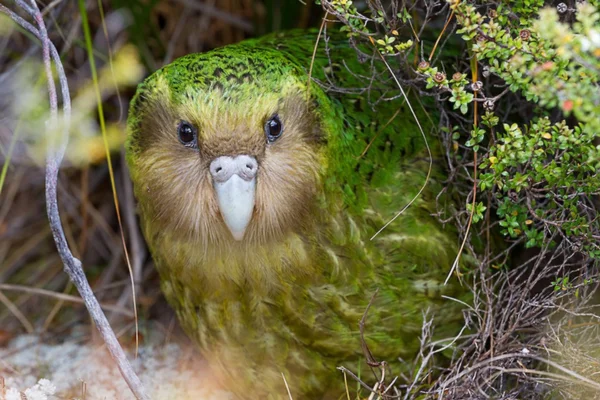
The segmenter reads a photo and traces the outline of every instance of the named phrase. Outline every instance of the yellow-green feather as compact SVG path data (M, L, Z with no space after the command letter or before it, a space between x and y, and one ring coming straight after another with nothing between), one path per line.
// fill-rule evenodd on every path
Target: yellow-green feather
M402 100L382 103L374 110L369 103L381 94L376 91L351 94L328 92L313 80L308 91L326 143L320 156L323 191L304 230L263 245L200 246L189 233L165 228L152 213L151 199L143 186L136 184L143 229L162 279L163 292L176 311L184 329L197 343L227 387L243 398L288 398L281 373L285 375L295 399L314 399L343 393L343 379L336 367L343 365L356 370L366 370L359 334L359 322L374 292L379 291L368 315L365 339L376 359L390 361L395 371L412 368L395 361L400 357L411 361L418 350L424 309L429 309L435 318L438 337L455 332L461 319L460 305L441 297L442 293L460 297L457 287L441 285L456 255L459 240L454 229L442 225L432 216L444 174L436 162L427 188L411 207L372 242L369 238L416 195L424 183L429 168L421 134ZM215 101L204 95L206 87L218 87L224 95L217 110L257 101L270 101L288 78L294 88L306 84L316 32L292 32L248 41L211 52L183 57L149 77L139 88L131 108L129 120L128 159L134 183L142 180L143 165L159 162L160 154L149 158L140 151L141 132L139 128L146 103L167 89L173 107L188 107L190 102ZM314 78L324 84L328 76L347 88L364 86L364 82L345 68L369 76L370 63L358 63L355 52L342 40L328 42L335 65L331 66L322 48L314 64ZM393 122L383 127L400 106L401 110ZM365 155L360 157L371 139L376 138Z

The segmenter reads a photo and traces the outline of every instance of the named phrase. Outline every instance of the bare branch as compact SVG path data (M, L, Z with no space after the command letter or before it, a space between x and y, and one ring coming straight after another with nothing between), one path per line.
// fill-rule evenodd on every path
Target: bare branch
M58 118L58 99L52 69L52 59L55 65L61 88L63 109L61 129L64 131L58 143L54 140L50 142L47 154L46 173L46 198L47 212L53 236L66 273L77 288L110 353L133 393L139 399L149 399L139 379L132 368L87 280L80 261L74 257L68 246L60 218L57 195L58 172L67 146L71 109L70 98L66 76L59 56L54 45L50 42L42 15L35 1L31 0L31 7L21 0L15 2L32 17L38 25L38 29L4 6L0 5L0 11L6 14L17 23L37 37L42 43L43 59L47 77L50 108L50 119L47 125L47 130L51 135L59 129Z

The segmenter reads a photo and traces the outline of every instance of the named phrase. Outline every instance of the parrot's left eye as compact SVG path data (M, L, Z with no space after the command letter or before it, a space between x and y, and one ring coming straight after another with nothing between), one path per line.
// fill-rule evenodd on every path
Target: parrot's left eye
M278 139L282 135L283 127L279 116L276 114L266 122L265 127L265 133L267 137L267 142L272 143Z
M193 148L197 147L197 136L195 128L188 122L184 121L181 121L178 127L178 136L180 141L184 146Z

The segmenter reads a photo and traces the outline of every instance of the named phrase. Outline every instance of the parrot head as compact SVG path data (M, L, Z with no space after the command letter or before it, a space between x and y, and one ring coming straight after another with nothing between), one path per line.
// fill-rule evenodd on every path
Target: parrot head
M128 160L141 212L167 230L187 235L208 245L222 243L264 243L285 236L290 230L297 231L311 223L311 210L315 205L320 189L325 166L323 150L326 142L317 111L318 105L307 92L321 89L308 87L305 73L274 50L253 48L230 55L226 49L183 57L156 72L140 85L131 107L129 119Z

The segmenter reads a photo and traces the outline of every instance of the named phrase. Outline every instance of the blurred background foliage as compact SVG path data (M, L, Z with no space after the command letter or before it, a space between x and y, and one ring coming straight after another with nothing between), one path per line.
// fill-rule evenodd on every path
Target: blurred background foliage
M597 294L600 251L600 175L600 6L597 0L441 1L327 0L302 2L294 0L206 0L84 1L98 72L97 82L93 82L82 29L82 16L75 0L40 1L51 38L63 59L73 99L73 117L69 147L59 183L60 205L69 245L82 261L94 289L125 343L132 343L131 288L113 202L105 145L110 149L138 299L142 336L160 334L168 338L177 327L173 315L162 299L156 275L137 226L134 201L122 154L128 103L138 82L146 75L184 54L207 50L273 31L320 26L324 15L326 29L342 28L356 47L364 61L386 59L399 82L434 109L444 161L449 172L447 188L465 207L449 215L440 210L439 220L457 225L469 253L479 254L478 269L460 277L474 292L474 303L465 314L472 333L460 342L462 354L436 387L466 397L484 387L499 398L536 398L543 393L576 398L589 396L576 382L544 381L512 369L538 367L547 372L558 371L541 362L537 366L502 357L507 354L534 354L558 361L576 373L591 377L590 365L598 365L600 357L589 349L598 348L600 338ZM59 295L76 295L62 270L45 216L43 170L46 143L47 93L38 41L0 12L0 278L0 346L21 332L38 332L49 342L75 332L87 341L95 330L81 326L88 313L76 298ZM99 84L106 126L106 142L100 132L94 84ZM506 243L497 254L489 244L499 234ZM0 4L17 12L16 1L2 0Z

